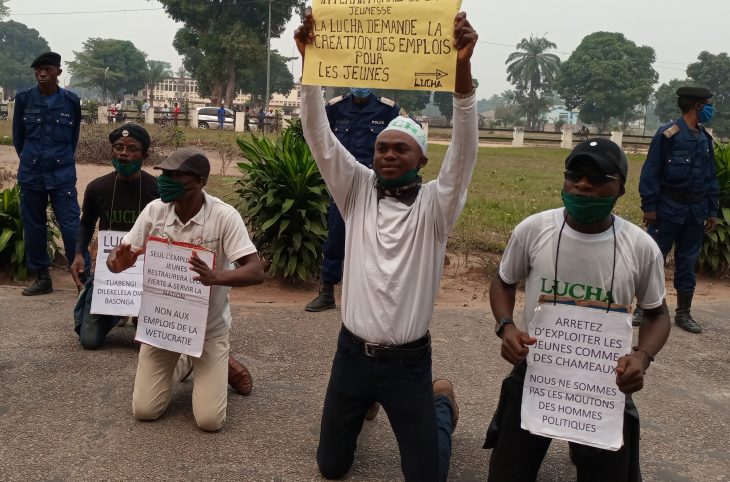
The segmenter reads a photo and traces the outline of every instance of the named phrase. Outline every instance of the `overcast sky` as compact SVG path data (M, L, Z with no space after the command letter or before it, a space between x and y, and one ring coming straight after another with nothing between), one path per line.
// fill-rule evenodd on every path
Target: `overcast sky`
M557 44L557 53L564 61L586 35L596 31L620 32L639 45L648 45L655 49L657 61L654 65L659 74L660 84L675 78L686 78L685 69L703 49L716 54L730 50L724 30L726 21L730 16L730 0L709 0L696 4L680 0L616 0L601 2L593 0L571 1L519 0L462 0L462 7L479 33L480 40L472 60L473 74L480 82L479 97L488 97L511 87L505 79L505 59L523 37L547 35L548 39ZM175 33L180 26L167 17L159 2L142 0L11 0L6 4L11 10L10 18L37 30L55 52L60 53L65 61L73 59L73 51L80 51L85 40L92 37L129 39L151 59L169 61L176 70L183 62L171 44ZM272 46L285 56L296 56L292 35L298 21L294 18L280 39L272 39ZM301 66L297 60L293 64L295 78L299 78ZM123 10L129 11L104 13L100 10Z

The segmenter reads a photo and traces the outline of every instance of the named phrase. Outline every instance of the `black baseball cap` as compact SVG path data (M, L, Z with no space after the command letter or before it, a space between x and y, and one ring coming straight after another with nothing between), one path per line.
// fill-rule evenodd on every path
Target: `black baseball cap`
M144 150L146 151L149 149L151 141L149 134L142 126L132 123L127 123L114 130L109 134L109 140L112 144L122 137L130 137L138 141L142 144Z
M189 147L184 147L174 151L160 164L154 167L154 169L183 172L201 177L205 179L209 178L210 168L210 163L204 152L198 149Z
M610 140L605 138L590 138L579 143L571 152L566 159L565 164L565 169L572 169L577 161L581 160L588 159L594 162L602 174L607 174L620 173L625 181L626 180L628 171L628 161L623 151L617 144Z
M46 65L48 66L61 67L61 56L57 53L49 51L41 54L33 61L30 67L33 68Z

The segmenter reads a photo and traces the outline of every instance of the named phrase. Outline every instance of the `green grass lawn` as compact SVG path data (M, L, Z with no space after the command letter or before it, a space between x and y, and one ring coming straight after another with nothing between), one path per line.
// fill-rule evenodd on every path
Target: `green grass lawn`
M470 186L466 205L450 238L450 249L465 252L502 252L514 226L527 216L548 209L562 206L560 195L563 182L564 160L569 151L555 148L483 148L479 149L478 160ZM620 215L636 223L642 221L638 191L638 177L644 157L640 155L630 155L629 160L630 172L625 194L619 201L614 211ZM212 194L232 203L238 198L234 192L235 177L212 176L207 189ZM436 178L448 146L431 144L428 151L429 161L423 172L424 182Z

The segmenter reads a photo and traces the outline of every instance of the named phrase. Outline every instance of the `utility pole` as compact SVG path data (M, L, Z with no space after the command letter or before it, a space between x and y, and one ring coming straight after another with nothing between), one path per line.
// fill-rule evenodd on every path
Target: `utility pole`
M265 110L267 113L269 106L270 90L270 56L271 22L271 12L272 0L269 0L268 20L267 31L267 64L266 87Z

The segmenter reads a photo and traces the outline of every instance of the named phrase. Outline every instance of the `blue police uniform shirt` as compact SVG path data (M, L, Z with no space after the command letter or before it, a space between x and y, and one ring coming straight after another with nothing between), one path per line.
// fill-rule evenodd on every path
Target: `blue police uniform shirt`
M368 97L367 103L357 104L352 100L353 94L334 98L327 103L326 110L331 129L342 145L362 164L372 169L375 141L379 133L387 126L390 121L399 115L400 108L392 101L378 97L371 93Z
M682 223L691 215L697 223L704 223L707 218L717 216L719 197L719 187L716 171L712 138L701 125L697 131L690 129L683 117L660 127L652 140L645 164L642 169L639 186L643 212L657 211L658 215L673 222ZM662 193L662 188L693 195L706 195L702 201L686 203L677 201ZM676 124L679 131L667 139L663 133Z
M13 123L13 143L20 160L17 178L21 187L39 190L61 189L74 187L76 183L75 151L79 137L81 116L80 99L76 94L61 88L52 96L42 96L37 85L16 95Z

